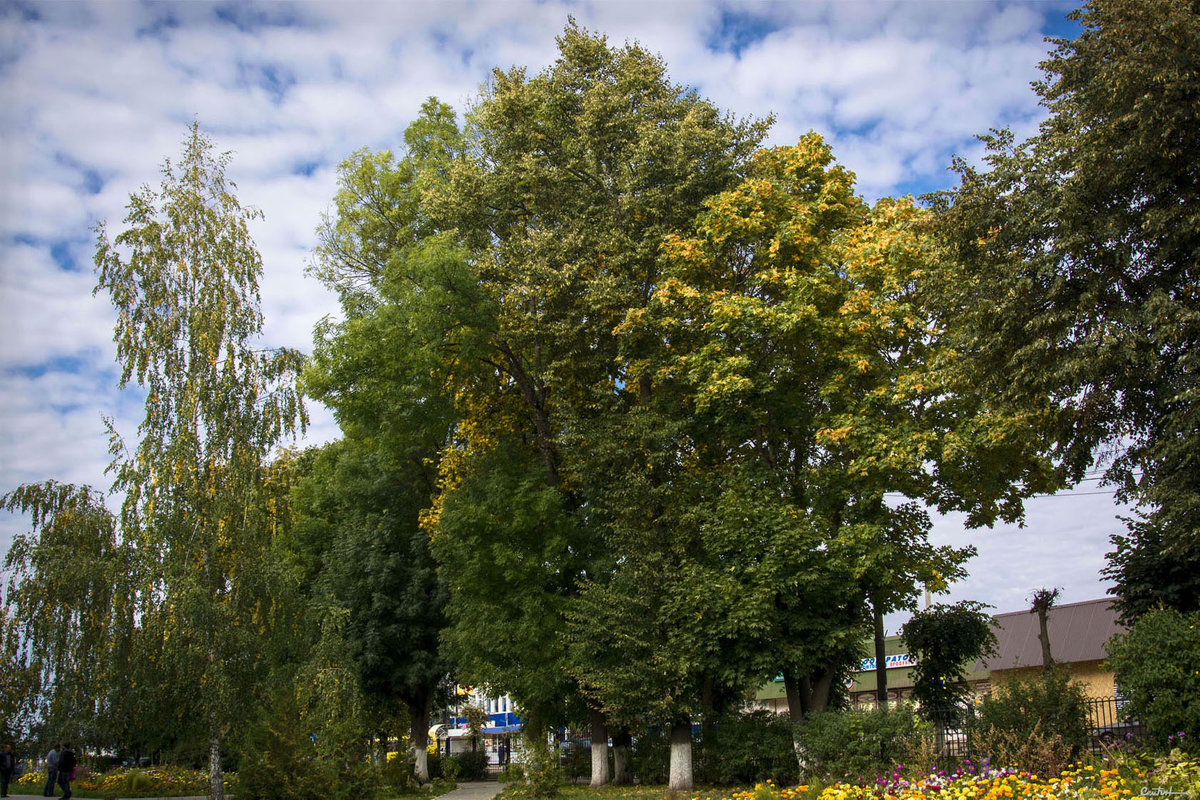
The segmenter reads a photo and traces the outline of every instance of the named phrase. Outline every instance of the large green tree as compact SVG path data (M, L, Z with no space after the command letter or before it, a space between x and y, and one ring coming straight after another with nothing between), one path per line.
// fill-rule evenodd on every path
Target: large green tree
M323 354L336 404L397 419L450 400L454 422L438 457L442 484L425 522L451 585L450 628L446 637L466 678L512 694L529 718L532 732L578 694L560 641L565 601L577 594L581 576L604 568L607 544L590 516L584 463L567 441L638 403L644 388L632 384L618 361L615 329L628 310L646 304L658 278L660 244L665 233L684 230L706 196L730 184L764 128L726 120L712 105L668 81L662 62L634 44L617 49L572 24L559 39L560 59L534 78L519 69L495 72L460 136L450 116L433 103L406 137L408 155L398 162L365 155L345 186L354 198L390 200L358 203L332 225L362 262L381 265L368 271L334 270L365 311L328 331ZM368 351L342 361L339 348L360 330L395 347L372 362Z
M956 164L962 182L938 203L939 225L957 269L947 275L945 298L970 375L993 392L1046 409L1048 426L1057 435L1063 473L1077 480L1101 453L1106 480L1118 487L1118 496L1139 503L1142 520L1116 539L1109 571L1122 612L1132 617L1152 605L1156 594L1145 578L1148 563L1167 570L1186 562L1157 599L1194 609L1200 530L1200 472L1195 465L1200 443L1200 142L1194 134L1200 121L1200 7L1195 1L1167 3L1145 0L1094 0L1069 16L1083 26L1077 39L1055 41L1056 48L1042 66L1046 79L1034 85L1050 115L1034 137L1018 144L1008 132L989 135L985 169Z
M324 539L321 576L314 603L332 602L345 611L340 637L357 669L363 692L373 707L383 713L399 700L407 710L417 778L426 782L430 777L425 746L437 690L450 672L438 638L445 625L446 592L431 554L428 536L419 526L419 514L428 506L435 487L432 466L419 461L395 463L391 454L379 452L360 439L348 437L311 453L308 473L292 492L296 525Z
M757 651L763 673L783 673L794 718L825 707L845 670L856 660L871 604L887 610L911 603L918 584L957 575L968 552L930 546L928 516L915 502L967 510L973 525L1021 515L1021 498L1036 487L1053 487L1056 476L1040 455L1035 413L992 405L969 388L947 383L940 374L953 355L941 338L939 312L929 301L926 280L937 265L923 212L910 201L882 200L870 208L853 193L853 175L834 162L830 148L814 133L794 145L760 152L743 183L710 199L692 235L668 240L665 277L647 311L629 314L622 333L649 355L632 363L632 373L659 386L660 415L682 424L693 468L714 480L709 496L732 490L749 477L761 483L752 503L730 505L747 538L739 551L745 559L789 558L785 568L765 572L771 579L746 582L744 601L769 609ZM888 493L909 498L910 502L884 502Z
M291 350L266 351L261 346L262 318L257 287L263 267L247 226L259 214L241 206L224 174L229 156L214 154L212 144L193 123L179 162L165 162L160 190L146 188L131 196L124 228L112 241L100 226L96 251L97 293L107 292L118 315L114 336L123 387L135 382L145 390L144 416L135 446L127 450L115 431L111 432L116 489L126 494L119 519L122 537L137 555L139 584L134 591L142 624L162 641L164 666L181 688L179 711L200 722L208 742L211 798L222 798L221 745L252 706L251 693L263 669L263 636L277 629L278 595L273 589L281 566L271 555L271 539L279 519L278 498L269 491L265 464L273 448L305 418L293 380L303 358Z

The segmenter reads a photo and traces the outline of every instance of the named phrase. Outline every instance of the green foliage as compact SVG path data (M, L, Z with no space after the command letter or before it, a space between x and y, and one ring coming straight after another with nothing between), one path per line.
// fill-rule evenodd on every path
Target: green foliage
M636 734L631 751L631 772L642 784L663 785L667 784L669 773L669 730L660 726L655 726Z
M996 643L992 619L983 611L989 606L971 601L964 601L953 605L936 605L916 613L902 628L901 635L908 651L917 655L917 665L914 671L913 697L922 705L942 710L958 705L969 691L965 681L965 672L977 659L994 651Z
M928 724L921 719L910 706L901 705L891 710L843 711L816 714L809 718L798 728L797 737L807 772L826 780L858 781L889 772L898 764L915 764L923 750L923 741L932 734Z
M1193 464L1200 447L1200 260L1200 145L1193 133L1200 124L1200 16L1194 3L1151 0L1093 0L1070 16L1083 27L1079 37L1054 41L1055 49L1042 66L1046 79L1035 86L1050 114L1035 137L1018 144L1007 131L989 137L986 173L957 162L962 184L941 200L937 222L956 268L945 273L945 311L963 355L962 376L986 385L990 394L1036 411L1036 426L1056 443L1062 476L1077 481L1101 452L1116 453L1104 477L1143 509L1130 537L1119 537L1110 570L1124 614L1131 618L1160 601L1193 603L1200 555L1200 474ZM1153 579L1155 564L1170 567L1160 595Z
M299 800L316 796L326 796L336 790L336 773L319 759L316 747L302 717L292 687L284 686L274 692L259 719L249 726L241 746L242 755L239 773L240 794L259 800Z
M279 560L272 557L272 535L283 521L285 488L265 464L277 443L303 426L306 417L294 380L304 356L292 350L262 351L257 343L263 328L258 285L263 266L248 229L259 214L241 206L224 174L229 155L214 155L212 144L193 123L180 161L164 163L160 190L146 188L130 197L125 229L110 241L103 225L98 228L96 252L97 293L107 292L118 315L114 333L122 389L133 381L147 392L137 446L128 451L109 422L115 490L125 492L119 531L137 558L130 572L138 581L134 614L176 691L170 699L181 719L198 720L211 751L212 794L221 795L219 746L254 709L253 690L265 675L274 632L289 632L290 600Z
M562 774L558 750L539 737L538 739L527 738L521 761L522 765L522 775L520 781L510 786L506 791L506 795L527 800L538 800L557 796L562 779Z
M1022 753L1032 754L1048 742L1061 758L1060 769L1080 755L1089 744L1088 709L1086 692L1083 684L1071 682L1069 670L1056 666L1048 675L1026 676L1016 674L994 684L979 710L978 729L980 741L986 744L1007 741L1025 749L1015 753L1010 743L1008 749L1010 757L1020 758ZM998 752L991 755L999 760L1005 753ZM1025 769L1025 763L1017 761Z
M1163 528L1144 516L1127 520L1129 532L1109 537L1114 549L1107 554L1108 563L1101 575L1117 584L1119 593L1114 602L1123 619L1130 623L1152 610L1164 606L1187 614L1200 610L1200 541L1169 539Z
M5 700L13 712L5 719L15 721L35 716L65 736L77 737L84 728L95 730L97 709L94 698L107 696L112 688L105 679L109 665L133 636L131 594L135 585L131 550L119 539L117 521L105 506L104 495L92 489L49 481L24 485L0 498L0 509L30 515L31 532L16 534L4 560L3 571L7 577L1 614L0 645L6 662L12 666L5 676L15 684L5 692ZM33 693L19 698L9 693L22 685Z
M487 775L488 757L485 750L475 750L454 754L447 759L448 763L443 763L442 768L447 777L452 777L456 780L473 781L483 780Z
M429 725L429 715L438 687L448 670L438 637L445 624L446 586L438 575L427 535L419 527L419 515L428 505L433 475L422 461L397 460L393 454L362 437L351 436L306 454L307 474L296 485L292 495L299 534L292 540L299 564L313 557L323 562L322 579L314 604L329 603L340 616L339 639L373 708L385 716L392 716L398 699L407 713L410 738L423 749ZM422 760L416 765L422 781L430 778Z
M1180 732L1186 733L1180 745L1194 751L1200 738L1200 648L1200 612L1183 614L1173 609L1147 610L1126 633L1116 635L1108 644L1106 666L1114 671L1117 685L1128 702L1125 711L1145 724L1157 743L1164 745Z
M770 781L779 786L796 785L799 781L793 738L794 727L787 716L761 710L756 712L722 715L710 726L705 726L697 755L696 771L698 783L745 785Z

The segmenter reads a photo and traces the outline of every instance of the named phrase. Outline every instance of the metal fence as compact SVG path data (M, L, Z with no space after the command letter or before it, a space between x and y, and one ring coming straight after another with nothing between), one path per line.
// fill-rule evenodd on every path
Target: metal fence
M1091 748L1095 752L1118 745L1130 745L1139 743L1147 735L1143 723L1133 717L1126 701L1122 698L1115 697L1088 700L1088 720Z
M972 703L959 706L920 709L919 713L933 725L937 757L946 763L960 764L963 759L975 759L989 754L980 752L979 734L981 705ZM1140 744L1146 734L1142 723L1132 717L1126 701L1120 698L1088 698L1086 708L1086 722L1088 733L1088 745L1092 752L1101 753L1107 748ZM560 763L567 777L572 780L584 780L590 772L590 739L584 731L565 731L559 742Z

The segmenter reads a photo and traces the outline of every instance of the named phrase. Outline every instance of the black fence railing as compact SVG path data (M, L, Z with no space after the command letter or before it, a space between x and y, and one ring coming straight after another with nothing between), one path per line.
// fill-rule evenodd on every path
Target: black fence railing
M980 735L981 723L979 704L970 703L959 706L923 708L918 711L933 727L935 751L939 760L949 764L960 764L965 759L976 759L991 755L981 751ZM1127 702L1120 698L1088 698L1085 711L1088 734L1088 747L1095 753L1100 754L1107 748L1142 745L1146 733L1142 723L1131 715ZM586 733L567 731L558 744L561 764L568 778L575 780L585 779L590 771L590 739Z
M1091 748L1095 752L1118 745L1135 745L1140 743L1147 733L1142 722L1133 717L1127 702L1122 698L1102 698L1088 700L1088 722Z

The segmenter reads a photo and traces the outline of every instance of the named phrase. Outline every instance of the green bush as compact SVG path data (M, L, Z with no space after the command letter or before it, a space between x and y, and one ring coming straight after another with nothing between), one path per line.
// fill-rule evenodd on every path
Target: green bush
M760 710L748 713L723 715L705 730L696 753L696 776L699 781L708 784L752 784L769 780L780 786L793 785L799 781L798 766L793 743L793 726L787 716Z
M1015 675L994 685L981 706L978 721L978 733L981 742L998 742L1002 740L1014 743L1058 740L1055 746L1062 752L1064 765L1076 759L1088 745L1088 701L1083 685L1072 681L1066 668L1056 667L1047 678L1038 673L1032 676ZM997 752L984 754L997 758L1017 758L1020 754L1002 754Z
M657 727L641 732L636 736L631 749L630 764L632 773L641 784L667 784L669 775L669 736L667 730Z
M416 792L420 785L414 771L414 764L411 757L397 752L390 759L386 759L380 766L380 776L383 784L395 793L402 794L410 794Z
M1194 750L1200 743L1200 665L1200 611L1186 615L1172 609L1154 609L1139 617L1126 634L1118 634L1107 644L1108 658L1105 664L1115 672L1117 683L1128 700L1127 711L1146 725L1155 742L1163 746L1178 746Z
M441 751L435 748L427 757L427 763L431 781L444 777L443 768L443 757Z
M447 760L456 764L453 770L455 780L476 781L484 779L487 774L488 758L485 749L454 754ZM449 764L443 763L443 773Z
M124 786L125 790L131 793L137 794L146 792L154 788L154 782L141 770L134 769L126 773L124 779Z
M313 796L331 800L369 800L377 794L380 777L358 752L328 737L315 744L308 728L301 716L294 692L285 687L274 692L260 719L248 727L243 741L238 794L240 800L310 800Z
M913 764L922 756L925 740L930 734L929 723L920 718L909 705L901 705L885 712L877 709L866 711L834 711L812 715L799 727L798 736L807 771L811 774L825 779L854 781L890 772L898 764Z
M562 775L557 748L550 747L545 741L540 740L534 741L526 740L522 758L522 779L506 791L506 796L526 800L539 800L556 796L562 781Z

